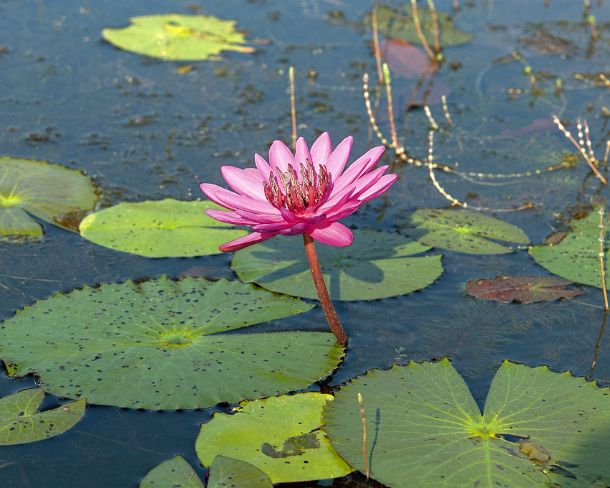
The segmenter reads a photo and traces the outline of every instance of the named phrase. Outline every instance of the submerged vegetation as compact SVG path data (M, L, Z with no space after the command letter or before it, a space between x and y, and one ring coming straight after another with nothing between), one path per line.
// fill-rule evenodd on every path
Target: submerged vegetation
M7 105L28 101L67 122L64 129L37 126L19 139L19 120L0 134L1 152L28 155L0 157L0 296L0 343L0 477L3 486L194 488L301 486L305 483L342 487L610 487L610 353L607 340L608 165L610 155L607 57L610 52L610 13L603 0L569 6L573 19L557 19L560 0L520 3L525 9L493 2L417 1L346 5L340 2L232 2L187 6L184 13L159 13L176 7L159 0L135 13L130 5L103 12L94 6L78 6L78 21L54 4L54 38L65 39L66 25L86 19L73 31L87 36L53 61L31 51L30 41L0 48L0 63L27 59L23 72L51 88L34 99L18 70L6 70ZM93 117L84 120L71 99L88 101ZM81 88L65 85L64 70L86 81ZM92 24L106 43L90 43ZM82 475L94 464L100 476ZM330 134L345 137L333 148ZM57 109L54 94L67 108Z

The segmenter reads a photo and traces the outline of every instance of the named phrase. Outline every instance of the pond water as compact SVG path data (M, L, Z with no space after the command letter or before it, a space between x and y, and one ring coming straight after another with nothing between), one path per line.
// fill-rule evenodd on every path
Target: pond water
M2 0L0 43L0 154L59 162L92 176L101 190L103 205L169 197L186 200L200 198L199 182L222 183L220 165L251 166L254 152L264 153L273 139L290 140L291 131L287 68L295 65L299 133L309 140L328 129L335 143L351 133L355 139L353 155L379 144L369 126L362 95L362 72L377 77L367 17L373 5L365 0L211 0L207 2L78 0ZM586 78L610 71L610 3L592 1L599 38L592 43L590 26L583 21L582 3L572 0L473 0L462 2L455 16L457 27L474 35L472 42L444 49L445 62L435 75L428 103L441 128L436 134L435 159L465 171L497 173L525 172L556 163L575 150L550 121L553 112L565 120L587 117L597 154L602 154L609 134L608 88ZM467 280L505 275L548 275L522 247L512 254L481 256L442 251L444 274L433 286L405 296L372 301L336 302L337 310L351 339L345 361L323 387L336 386L370 369L447 356L464 377L481 406L493 375L503 359L566 370L610 384L610 341L599 336L603 313L601 290L583 285L584 294L571 300L527 304L502 304L474 299L464 292ZM150 468L179 453L203 474L193 447L199 428L219 407L197 411L151 412L92 405L81 422L61 436L38 443L0 448L0 483L2 487L135 487ZM59 292L101 283L198 273L208 278L235 278L228 255L175 259L151 259L109 250L52 225L45 225L43 241L19 244L0 243L0 320L10 318L16 310ZM476 206L507 209L531 202L532 209L494 214L522 228L535 244L609 197L581 159L576 166L535 176L481 181L438 172L439 181L454 196ZM118 50L101 39L101 29L126 25L131 16L168 13L203 13L235 21L255 42L255 54L225 53L222 60L191 63L164 62ZM345 220L346 225L400 231L405 213L418 208L446 208L450 203L432 186L426 169L398 162L392 168L401 178L388 192ZM418 79L404 65L390 59L398 134L410 153L424 160L427 154L429 121L419 106L409 106ZM322 311L317 308L304 314L256 326L251 330L327 330ZM0 374L0 397L37 384L34 378L13 379ZM361 478L356 475L340 480L320 482L321 486L357 486ZM439 101L445 94L454 125L447 127ZM377 114L383 131L389 135L387 111L383 101ZM524 70L529 65L539 78L534 88ZM451 11L452 1L437 1L438 10ZM44 408L60 403L48 395ZM185 74L176 71L181 65L193 65ZM561 93L556 93L556 79L562 79ZM390 149L383 162L393 163ZM598 364L590 370L595 352ZM510 57L517 51L522 61Z

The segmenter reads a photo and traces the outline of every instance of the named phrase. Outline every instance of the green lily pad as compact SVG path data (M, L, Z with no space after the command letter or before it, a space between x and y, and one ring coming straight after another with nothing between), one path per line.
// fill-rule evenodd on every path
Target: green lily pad
M11 365L11 376L36 374L47 391L69 399L87 396L89 403L158 410L165 409L188 409L209 407L221 402L236 402L245 398L256 398L301 389L326 376L337 366L343 352L330 333L300 332L256 333L246 334L226 333L254 324L285 317L309 310L312 306L294 298L279 296L240 282L223 280L211 282L204 279L188 278L178 281L162 278L140 283L105 284L94 288L87 287L40 301L20 311L0 325L0 358Z
M219 455L215 457L210 468L210 476L208 482L207 488L237 488L241 487L256 488L274 488L271 480L260 470L256 467L246 462L239 460Z
M32 217L36 217L42 220L65 228L74 229L78 226L79 217L94 207L98 199L95 188L91 180L79 171L70 169L58 164L53 164L43 161L2 156L0 160L0 240L19 238L40 238L43 234L42 227Z
M54 437L72 428L84 415L86 403L84 399L62 405L56 408L42 412L37 412L45 396L44 389L26 389L0 399L0 446L30 443Z
M132 17L130 26L123 28L107 28L102 30L102 35L105 40L117 47L124 50L165 60L194 61L206 60L225 51L233 51L243 53L250 53L254 51L252 47L245 45L246 40L244 34L236 30L236 22L232 20L224 20L211 16L195 15L167 14Z
M195 447L199 458L203 465L209 466L217 455L222 455L245 461L257 467L274 483L305 481L345 476L353 469L341 459L330 445L324 433L320 429L322 421L322 408L334 398L330 395L310 392L290 396L286 395L248 402L244 401L235 410L236 414L215 413L211 421L202 425Z
M378 29L381 34L387 38L394 39L401 39L413 44L422 45L414 25L411 2L403 4L402 8L396 9L383 5L377 8ZM455 26L452 18L447 12L437 11L441 44L444 47L454 46L468 43L474 38L473 34L459 30ZM434 46L433 29L434 24L430 10L419 5L417 11L423 33L430 45ZM367 25L370 25L370 15L367 19Z
M575 282L601 288L601 278L599 254L599 238L600 234L598 210L594 210L585 219L571 221L572 232L568 233L561 241L555 244L547 244L532 246L529 252L536 262L552 273ZM606 259L606 273L608 276L608 259ZM606 218L606 230L610 223ZM604 238L607 243L607 229ZM605 249L606 255L608 249L605 243Z
M442 274L441 256L415 256L426 251L429 247L394 233L362 229L356 232L353 245L347 248L322 245L317 246L321 266L331 297L335 300L370 300L402 295L427 287ZM310 299L318 299L305 255L302 238L278 236L268 241L236 252L231 265L241 280L255 283L272 291Z
M426 245L451 251L472 254L497 254L510 253L514 249L494 241L499 241L517 244L526 244L530 242L526 234L519 228L502 220L486 216L476 212L447 209L419 209L409 215L403 231Z
M203 213L205 209L222 209L211 201L181 201L170 199L159 200L129 203L125 202L89 215L80 223L80 232L83 237L97 244L113 249L152 258L175 257L189 257L222 253L218 247L223 243L245 235L245 231L237 229L232 225L222 224Z
M505 361L497 372L489 391L483 416L463 380L446 359L436 363L414 363L384 371L372 371L346 385L336 394L335 401L327 405L324 416L325 430L338 453L360 471L365 471L362 450L362 424L357 395L362 394L368 433L366 450L371 477L391 487L493 487L530 488L534 486L550 486L552 481L563 487L606 486L610 483L610 466L607 462L607 450L610 443L610 391L567 373L555 373L544 367L532 368Z
M144 477L140 484L140 488L204 488L204 485L195 471L183 457L179 456L173 458L165 461L154 468Z

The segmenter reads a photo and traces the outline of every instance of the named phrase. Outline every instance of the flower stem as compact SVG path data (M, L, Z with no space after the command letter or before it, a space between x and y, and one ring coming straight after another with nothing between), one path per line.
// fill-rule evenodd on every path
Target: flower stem
M306 255L309 263L313 281L322 307L328 323L331 330L335 336L338 344L346 346L348 341L348 337L339 320L331 300L321 271L313 238L304 232L303 237Z

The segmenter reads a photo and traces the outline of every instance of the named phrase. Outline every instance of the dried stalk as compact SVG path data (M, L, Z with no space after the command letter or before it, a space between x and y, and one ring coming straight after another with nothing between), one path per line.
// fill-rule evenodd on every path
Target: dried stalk
M380 85L384 84L384 75L382 69L382 63L379 44L377 10L377 6L374 6L371 17L372 21L373 43L373 50L376 63L377 73L378 77L378 81Z
M358 392L357 397L362 425L362 450L363 462L365 467L365 471L366 479L368 480L370 476L369 466L367 452L367 430L365 409L362 395Z
M600 232L599 237L599 255L600 265L601 281L603 297L604 305L604 310L607 312L609 308L606 285L605 269L604 248L605 236L604 213L604 209L602 205L599 210L599 218L600 216L599 225Z
M290 65L289 70L290 98L291 111L292 131L292 145L293 151L296 147L297 135L296 108L295 99L295 88L294 71L294 67Z
M422 29L418 13L417 0L411 0L413 20L414 26L418 37L427 55L431 61L436 62L436 58L435 54L432 50L422 30Z
M434 2L434 0L427 0L428 6L431 16L433 24L433 39L435 56L435 60L438 59L441 51L439 23L438 16Z
M553 114L553 120L555 124L558 128L563 134L576 148L580 154L587 163L597 178L605 185L607 184L607 180L599 171L595 163L596 163L595 158L591 158L585 149L584 144L579 144L574 138L571 134L563 125L557 116ZM579 138L582 139L581 129L577 129L579 130ZM580 122L577 126L580 127Z

